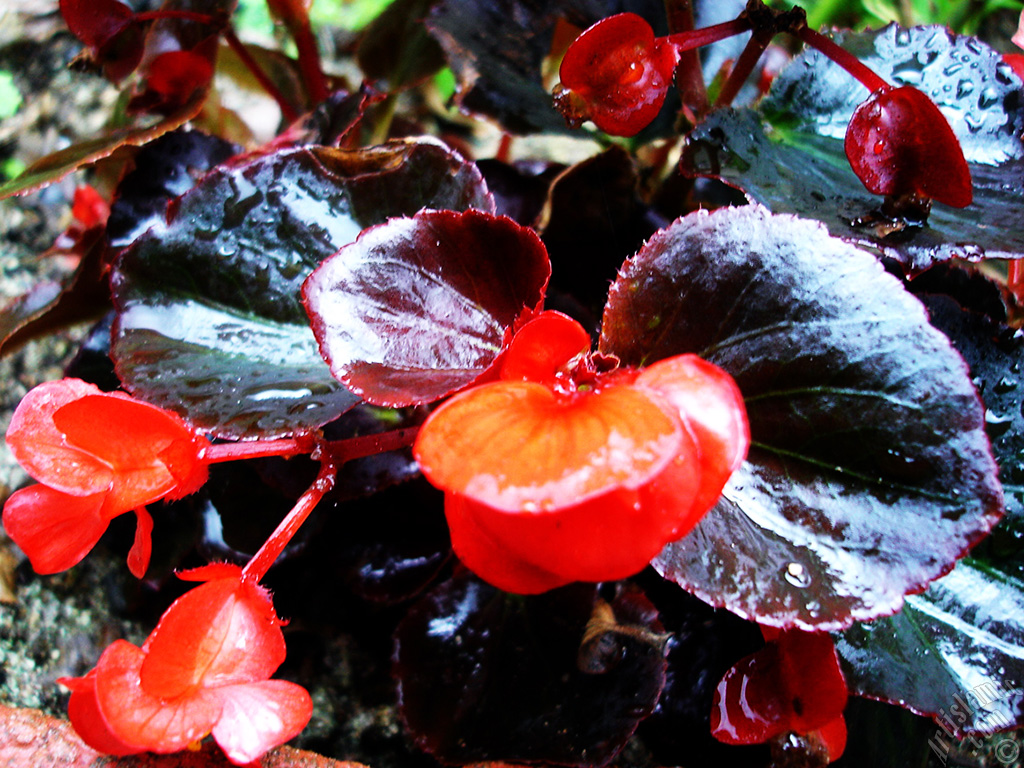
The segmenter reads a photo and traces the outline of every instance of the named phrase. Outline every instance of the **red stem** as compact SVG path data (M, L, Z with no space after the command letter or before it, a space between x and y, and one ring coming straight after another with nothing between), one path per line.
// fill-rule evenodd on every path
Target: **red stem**
M260 581L326 493L333 487L339 465L328 452L321 456L321 467L317 477L311 486L298 500L292 509L242 570L242 581L256 583Z
M229 461L277 456L282 458L311 453L316 447L316 438L310 435L304 435L299 437L274 440L212 444L203 451L203 460L209 464Z
M1024 260L1016 259L1008 262L1008 275L1007 284L1010 291L1019 300L1024 292Z
M888 87L890 85L869 67L829 38L807 27L801 27L793 33L803 42L819 51L831 60L840 66L867 88L872 93Z
M753 35L748 41L739 57L735 63L728 77L716 99L715 107L730 105L733 100L754 69L758 60L768 45L768 40L762 39L757 35Z
M159 10L155 11L136 13L132 21L141 22L155 20L163 20L176 19L196 22L209 25L219 25L223 23L223 20L211 15L197 12L178 10Z
M407 446L415 440L420 427L413 427L323 443L319 445L321 467L317 477L309 488L298 500L293 508L243 569L241 577L254 583L260 581L323 497L334 485L338 469L346 462ZM292 440L265 441L265 446L285 448L290 442L296 450L291 454L308 452L309 438L300 438ZM233 445L257 447L258 443L249 444L239 443ZM305 440L306 451L299 447ZM281 453L267 455L287 455Z
M693 31L671 34L664 38L670 44L680 53L707 45L751 30L752 26L749 20L744 16L730 21Z
M323 72L317 44L307 15L289 26L290 31L297 46L299 65L310 100L314 106L325 101L330 94L327 79Z
M291 103L278 88L256 61L236 35L231 27L227 27L223 33L226 41L245 66L253 75L262 88L273 98L280 108L283 119L289 123L294 122L298 117L298 113Z
M696 120L706 112L709 106L699 54L695 48L687 51L678 51L679 61L674 74L675 84L680 93L684 107L692 111ZM695 26L692 0L665 0L665 7L668 20L670 34L685 33L693 33Z

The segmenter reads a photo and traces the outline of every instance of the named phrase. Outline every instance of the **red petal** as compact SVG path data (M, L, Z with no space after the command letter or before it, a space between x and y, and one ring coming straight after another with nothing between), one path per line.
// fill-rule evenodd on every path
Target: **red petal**
M829 762L834 762L840 758L845 750L847 739L847 729L844 716L840 716L812 733L824 746L827 751Z
M580 323L556 311L545 311L525 324L516 334L507 351L502 365L501 378L508 380L522 380L553 385L559 370L574 358L590 348L592 340Z
M268 750L285 742L300 732L308 722L312 713L312 700L304 688L288 681L273 680L219 688L223 704L220 718L213 729L213 736L231 762L242 765L255 761Z
M257 585L242 582L236 577L219 579L202 584L179 598L168 608L146 642L147 657L141 669L142 684L150 695L168 698L188 694L195 689L266 680L285 659L285 645L280 625L266 591Z
M633 384L654 389L667 399L679 412L681 418L695 436L700 452L701 482L699 495L694 501L694 507L702 509L701 514L716 503L726 482L745 459L750 440L749 426L741 394L732 377L720 368L691 353L662 360L643 370Z
M71 32L88 47L100 48L125 29L133 21L134 13L130 7L116 0L60 0L60 11Z
M15 492L8 498L3 511L3 525L9 536L27 555L35 572L42 574L58 573L75 565L93 548L107 528L109 523L100 513L104 497L102 493L89 496L71 496L42 485L35 485Z
M769 642L762 650L743 659L726 673L715 692L711 720L712 736L725 743L740 744L761 743L779 734L792 731L805 735L841 717L848 695L832 639L826 634L788 630L782 632L776 641Z
M153 526L152 518L144 507L136 509L137 523L136 532L133 544L127 558L127 564L130 571L138 580L143 578L150 562L152 547L151 537Z
M87 451L71 444L54 422L56 412L79 399L101 393L97 387L76 379L64 379L42 384L29 391L16 408L7 431L6 440L16 460L35 479L55 489L69 494L89 495L108 490L114 477L108 465Z
M143 749L126 744L117 738L109 729L99 709L95 685L95 670L91 670L84 678L59 678L57 682L72 690L68 705L68 716L76 732L87 745L100 752L109 755L122 756L139 753Z
M184 105L197 90L206 86L213 74L213 67L206 57L193 51L176 50L165 52L156 57L150 65L146 82L147 87L162 98L161 109L172 109Z
M142 650L123 640L115 642L104 651L96 667L96 694L99 711L113 736L127 745L143 750L164 753L177 752L209 733L220 716L222 703L220 697L202 689L195 693L170 700L155 697L146 692L141 683L140 674L146 655Z
M506 511L538 513L580 503L619 488L638 488L664 469L680 449L684 434L678 419L645 391L627 385L611 386L603 390L561 396L541 384L505 381L476 387L450 399L431 415L420 432L413 450L424 474L436 486Z
M110 466L115 475L107 507L110 511L126 511L157 500L176 488L182 478L191 476L195 465L202 465L200 458L204 442L177 416L161 408L133 399L122 393L105 393L82 397L59 408L53 415L54 425L65 434L69 445L97 457Z
M506 591L523 594L538 593L574 581L609 581L628 577L643 569L665 544L678 537L680 528L692 527L690 512L699 477L696 447L686 435L676 458L654 480L638 489L620 488L579 504L544 513L526 513L503 511L452 493L446 495L445 509L455 552L462 562L484 580Z
M858 107L851 118L845 138L845 151L852 168L870 192L884 195L917 193L955 207L965 207L972 202L973 191L970 173L959 142L942 113L926 94L910 86L878 90Z

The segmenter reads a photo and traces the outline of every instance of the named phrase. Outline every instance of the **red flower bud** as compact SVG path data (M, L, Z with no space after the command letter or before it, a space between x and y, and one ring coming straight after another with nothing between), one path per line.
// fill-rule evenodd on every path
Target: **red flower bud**
M640 16L630 13L622 13L601 20L583 32L570 46L563 59L560 69L560 78L563 90L556 103L569 120L577 123L590 118L601 130L613 135L632 136L652 122L663 105L679 56L677 49L664 38L656 38L650 25Z
M972 202L973 192L970 172L958 140L943 115L927 95L912 86L892 87L887 86L874 92L853 114L845 137L845 152L854 171L871 193L886 195L918 194L955 207L965 207Z

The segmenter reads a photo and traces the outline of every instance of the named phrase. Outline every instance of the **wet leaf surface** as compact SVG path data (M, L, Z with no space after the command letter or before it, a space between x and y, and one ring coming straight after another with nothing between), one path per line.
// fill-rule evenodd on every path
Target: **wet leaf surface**
M165 222L167 202L191 189L203 174L238 152L238 147L217 137L197 131L185 131L175 130L145 145L134 157L134 167L119 183L107 225L107 236L111 246L120 248L129 244L151 226Z
M652 605L639 592L627 591L610 603L615 626L597 638L597 654L580 658L580 644L595 606L602 605L592 585L574 585L529 598L502 593L464 573L427 594L408 614L396 630L395 672L399 679L401 712L418 744L442 761L460 763L487 760L603 765L610 761L654 705L663 686L665 663L657 636L662 632Z
M675 354L694 352L730 372L744 393L753 443L747 460L726 487L721 501L686 538L669 545L653 563L659 571L709 602L771 626L836 629L899 609L905 595L939 576L999 519L1003 500L985 432L983 410L961 360L941 333L928 325L924 308L869 256L833 237L818 225L748 206L690 215L657 235L624 268L612 289L602 331L600 350L616 354L627 364L645 364Z
M773 130L771 139L757 115L749 110L718 110L690 134L681 164L686 173L715 175L743 190L749 198L779 213L790 213L823 222L832 233L897 260L912 274L954 257L977 261L984 257L1018 258L1024 251L1024 236L1017 224L1024 215L1024 203L1015 189L1024 170L1024 161L1012 160L997 166L970 165L974 187L974 203L963 210L934 204L925 227L884 221L878 226L853 224L859 219L873 217L883 200L868 193L853 172L843 152L842 140L787 130Z
M1024 242L1018 226L1024 207L1016 191L1022 172L1024 117L1024 91L996 51L972 38L954 35L939 27L899 28L892 25L880 31L845 35L840 42L893 84L917 86L937 103L959 139L974 180L974 203L962 210L935 203L924 227L897 221L853 224L876 216L883 200L868 193L850 168L842 146L847 126L854 109L868 96L865 87L813 49L800 54L778 77L757 111L719 109L690 134L681 167L688 173L719 176L744 190L750 198L774 210L821 220L833 234L881 251L914 272L950 258L1015 257L1024 252Z
M1024 723L1024 694L1020 687L1024 672L1024 583L973 558L966 558L948 575L933 584L922 594L908 596L902 612L867 624L856 624L836 637L837 646L851 692L899 704L919 713L930 715L959 736L971 732L988 733Z
M397 219L363 232L356 241L324 261L303 286L303 297L321 351L333 374L367 402L387 406L410 406L434 401L473 382L490 368L505 345L515 322L526 310L539 309L550 274L549 260L537 235L507 219L479 212L424 211L411 218Z
M331 421L359 401L333 378L320 355L298 292L303 281L319 262L356 237L363 228L392 216L409 215L423 207L456 208L492 206L478 171L433 140L399 142L360 151L311 147L284 151L237 166L217 169L175 203L168 224L149 230L123 255L112 278L119 315L114 330L113 355L125 386L138 396L187 416L193 423L221 437L268 437L305 432Z

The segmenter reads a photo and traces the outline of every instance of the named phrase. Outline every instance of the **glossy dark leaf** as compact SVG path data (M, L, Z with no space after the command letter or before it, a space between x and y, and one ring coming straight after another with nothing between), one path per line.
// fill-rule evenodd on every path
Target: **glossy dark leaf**
M201 175L239 152L236 146L219 138L196 131L179 131L171 131L141 148L134 158L132 170L123 177L118 186L107 223L107 236L111 245L119 248L127 245L151 226L165 222L167 203L192 188Z
M324 261L303 285L303 298L321 351L335 376L360 397L373 404L399 407L430 402L468 385L487 371L502 349L517 318L541 306L550 271L547 255L536 233L507 219L480 212L424 211L411 218L397 219L363 232L356 241Z
M558 0L551 2L523 0L441 0L432 10L426 25L441 45L460 84L458 102L463 107L498 119L506 130L517 133L568 131L565 121L553 107L551 92L542 81L541 66L550 49L556 24L560 17L583 29L602 18L625 11L631 11L662 25L655 33L666 34L664 6L651 0Z
M396 631L395 666L402 714L417 744L444 762L523 761L586 766L604 766L618 753L640 721L654 706L665 680L661 629L651 604L637 592L626 592L609 605L596 598L593 585L574 585L531 597L507 595L465 574L428 593L405 617ZM580 647L586 631L591 643Z
M1024 240L1016 223L1024 216L1024 204L1016 191L1024 165L1024 91L996 51L972 38L953 35L937 26L904 30L892 25L881 31L847 35L840 41L892 84L917 86L938 104L960 141L974 181L974 204L962 210L934 204L926 228L877 216L882 199L869 194L850 168L842 146L848 123L856 107L868 96L866 89L843 70L813 50L806 51L778 76L758 112L724 110L714 113L690 135L682 166L688 173L720 176L776 212L794 213L824 222L833 234L866 245L900 261L912 273L949 258L1015 257L1024 252Z
M941 575L996 522L1002 510L1002 495L984 428L984 413L962 361L943 335L929 325L923 308L875 260L812 223L749 206L690 215L658 234L624 267L610 294L600 346L633 366L692 351L732 373L745 396L753 441L747 462L734 474L719 503L686 538L669 545L653 563L662 573L709 602L771 626L837 628L898 610L904 596Z
M1024 414L1020 408L1024 398L1024 338L1019 331L999 325L983 316L961 310L952 299L926 296L922 298L928 307L931 323L945 333L969 366L973 381L985 405L985 425L1000 472L1008 517L1015 522L1024 522Z
M321 260L355 238L363 227L428 206L455 208L492 205L477 170L433 141L410 141L353 151L311 147L264 156L245 164L215 170L170 208L168 223L149 230L123 256L112 279L119 311L113 352L122 381L138 396L182 413L199 426L223 437L266 437L307 431L331 421L358 401L338 384L321 358L298 293L302 282Z
M997 166L970 164L974 188L974 203L963 210L937 204L932 207L926 226L882 220L872 224L882 200L869 194L854 174L843 152L842 140L784 129L774 129L770 139L758 115L750 110L718 110L689 135L681 166L686 173L717 176L743 190L749 198L779 213L791 213L823 222L832 234L877 251L900 262L912 274L954 257L977 261L984 257L1017 258L1024 253L1024 235L1017 223L1024 217L1024 199L1016 191L1024 170L1024 160L1007 161Z
M920 594L908 596L901 613L869 623L855 625L837 636L837 645L851 692L900 704L916 712L933 716L943 729L958 736L975 732L988 733L1024 724L1024 694L1020 687L1024 674L1024 583L969 557L959 563L953 571Z

